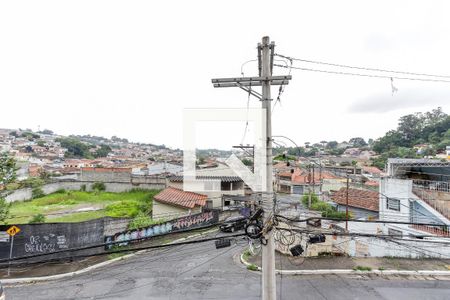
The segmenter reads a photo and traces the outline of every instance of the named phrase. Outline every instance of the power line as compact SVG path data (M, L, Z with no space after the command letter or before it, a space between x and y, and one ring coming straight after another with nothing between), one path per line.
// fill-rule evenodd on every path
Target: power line
M413 225L433 226L444 227L450 226L445 224L421 223L408 222L396 221L373 220L372 220L350 219L349 218L348 222L369 223L391 224ZM322 220L337 221L341 222L345 221L345 219L322 217L312 217L304 219L296 219L291 218L281 215L276 215L276 217L280 217L281 218L292 222L296 222L300 223L305 222L316 220Z
M361 70L372 71L401 74L410 75L422 76L431 77L446 78L450 78L450 76L446 75L441 75L422 73L418 73L392 70L376 68L363 67L346 65L319 61L310 60L294 58L286 56L279 54L274 54L277 56L290 60L305 62L314 64L318 64L331 66L344 68L348 68ZM390 75L389 78L391 77Z
M450 83L450 80L432 79L413 78L409 77L387 76L389 75L378 75L368 74L356 73L337 71L333 71L316 69L300 67L287 67L282 65L276 64L273 65L278 67L285 68L289 68L306 71L325 73L341 75L358 76L363 77L378 78L389 79L394 78L392 79L407 80L415 81L432 82L439 82Z
M301 233L313 234L317 234L320 233L325 235L340 236L347 236L368 237L381 238L392 237L397 238L401 238L404 236L401 234L375 234L359 232L341 232L337 231L327 232L316 230L317 231L307 230L303 228L299 229L288 229L280 227L277 227L277 229L287 231L291 231ZM413 237L418 238L440 238L449 239L450 237L450 236L444 236L438 237L431 235L418 235Z

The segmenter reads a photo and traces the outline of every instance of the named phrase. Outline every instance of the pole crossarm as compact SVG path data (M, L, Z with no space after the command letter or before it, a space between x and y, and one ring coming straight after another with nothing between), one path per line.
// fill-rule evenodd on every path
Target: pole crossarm
M239 87L238 82L242 86L262 86L264 82L269 82L273 85L287 85L292 78L292 75L283 75L281 76L276 76L254 77L243 77L221 78L217 78L211 80L215 88L224 87Z
M213 83L213 86L216 88L229 87L239 87L238 84L242 85L243 86L262 86L262 82L260 81L241 81L239 82L229 82ZM273 80L275 81L271 81L271 85L288 85L290 81L286 80Z
M293 79L291 75L281 75L279 76L275 76L255 77L237 77L225 78L221 78L211 79L212 83L217 83L236 82L252 82L257 81L255 82L270 81L289 80Z

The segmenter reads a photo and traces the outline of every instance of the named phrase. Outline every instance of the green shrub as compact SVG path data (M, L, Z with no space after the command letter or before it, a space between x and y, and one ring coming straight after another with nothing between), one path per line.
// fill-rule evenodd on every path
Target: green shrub
M105 183L101 182L96 182L92 185L92 189L98 191L105 191L106 189Z
M22 187L29 188L35 188L40 187L45 184L45 181L43 179L36 177L30 177L20 182L20 184Z
M117 201L119 202L112 203L107 206L106 205L105 211L106 209L106 215L110 216L111 217L133 217L137 216L140 211L141 213L140 207L140 203L137 201Z
M258 271L258 267L254 264L251 264L247 266L247 269L253 271Z
M30 220L29 223L45 223L46 217L42 214L38 214L34 215Z
M322 201L318 201L318 202L313 203L310 208L310 209L320 211L328 211L333 209L331 205L327 203Z
M62 188L60 189L59 189L53 193L57 194L61 194L66 193L66 190Z
M309 197L311 194L311 205L312 205L320 200L319 199L317 195L311 192L310 194L307 194L302 197L302 202L305 207L308 207L309 201Z
M252 257L252 255L249 249L248 249L243 252L243 256L244 260L247 260L251 255Z
M41 188L40 187L36 187L32 189L32 198L34 199L38 198L46 196L45 195L45 194Z
M357 266L353 268L353 270L358 271L371 271L372 269L371 267L361 266Z
M162 223L165 221L163 220L159 220L155 221L148 215L141 211L131 220L127 228L131 230L141 228L156 224Z
M333 209L334 210L323 211L322 213L322 217L331 218L343 220L347 219L346 218L346 212L340 212ZM352 219L353 216L351 212L349 212L349 219Z
M80 187L80 191L85 192L86 190L86 184L82 184Z

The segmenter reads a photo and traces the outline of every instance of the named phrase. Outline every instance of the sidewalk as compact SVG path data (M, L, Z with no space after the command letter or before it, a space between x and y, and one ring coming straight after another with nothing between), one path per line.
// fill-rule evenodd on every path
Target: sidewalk
M316 271L311 273L332 273L345 273L344 270L351 274L355 271L364 271L376 273L396 273L401 274L401 271L412 271L410 272L403 272L404 274L423 273L417 271L423 271L425 270L431 274L436 272L436 275L450 275L450 259L419 259L371 257L365 258L361 258L338 256L310 257L311 258L299 257L294 257L280 254L276 252L276 270L283 270L283 274L296 274L290 271L304 271L306 272L297 272L298 274L309 273L307 271ZM261 255L249 256L245 254L241 257L244 263L252 264L259 267L261 266Z

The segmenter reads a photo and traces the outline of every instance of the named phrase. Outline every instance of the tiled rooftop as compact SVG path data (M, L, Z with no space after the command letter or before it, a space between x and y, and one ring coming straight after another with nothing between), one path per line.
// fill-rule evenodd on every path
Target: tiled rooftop
M154 200L167 204L181 207L190 209L195 207L196 205L201 207L205 206L207 197L208 196L192 192L189 192L178 189L172 187L168 187L155 196L154 195Z
M348 206L353 207L379 212L379 193L374 191L355 189L350 188L348 195ZM331 197L333 201L339 204L344 205L346 204L346 188L341 188L340 190L334 193Z

